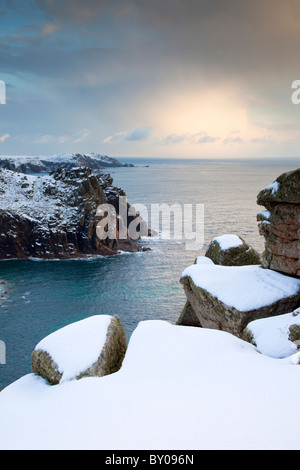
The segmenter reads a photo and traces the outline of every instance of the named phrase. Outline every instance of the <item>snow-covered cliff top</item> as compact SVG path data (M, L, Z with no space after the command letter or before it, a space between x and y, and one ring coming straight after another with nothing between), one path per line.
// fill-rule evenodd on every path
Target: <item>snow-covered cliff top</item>
M20 171L24 173L30 173L47 172L55 170L61 167L71 168L79 166L85 166L94 169L99 169L109 167L117 167L124 166L117 159L100 154L90 153L84 154L70 153L68 154L38 155L28 156L21 155L11 156L4 155L0 156L0 167L16 171Z

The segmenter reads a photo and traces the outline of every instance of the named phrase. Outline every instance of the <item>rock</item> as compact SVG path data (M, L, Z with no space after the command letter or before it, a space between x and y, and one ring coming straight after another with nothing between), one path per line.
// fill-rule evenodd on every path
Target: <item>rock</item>
M298 324L294 324L289 327L289 335L288 339L294 343L298 346L300 346L300 325Z
M180 280L184 288L187 299L198 320L193 326L201 326L205 328L212 328L227 331L241 338L245 327L253 320L278 315L292 311L300 305L300 281L270 270L266 270L259 266L250 266L232 267L202 264L194 264L185 270ZM186 324L182 313L179 324Z
M286 173L278 177L276 181L260 192L257 197L257 203L268 209L259 213L257 219L259 222L259 232L265 239L265 250L262 256L262 263L263 267L268 268L291 275L300 277L300 264L299 260L300 248L300 169Z
M216 265L232 266L253 265L260 264L260 255L244 241L240 236L226 234L219 237L215 237L210 244L206 252L205 256L211 259Z
M30 257L48 259L63 259L83 257L90 255L114 255L120 251L133 252L141 251L142 247L136 240L132 240L128 229L130 222L134 217L123 220L116 209L115 220L115 237L98 238L97 228L102 219L98 214L97 209L102 204L109 204L111 208L118 207L119 196L126 196L122 189L112 186L113 179L108 175L94 175L90 169L81 167L69 170L61 168L45 176L27 176L7 170L0 170L0 190L4 196L0 201L0 259L7 259L11 258L26 259ZM121 237L119 230L123 228ZM24 179L27 183L24 188ZM131 206L127 204L128 210Z
M177 322L177 325L190 326L201 327L201 324L197 315L193 309L193 308L188 300L185 305Z
M53 333L40 342L36 347L32 354L32 371L36 374L46 379L53 385L69 380L80 379L84 377L103 376L117 372L121 367L127 347L125 332L118 316L111 317L104 315L97 315L80 321L67 326Z
M259 319L249 323L243 333L242 338L257 347L257 349L263 354L275 358L284 358L292 356L298 349L300 337L300 309L295 310L295 311L270 318Z

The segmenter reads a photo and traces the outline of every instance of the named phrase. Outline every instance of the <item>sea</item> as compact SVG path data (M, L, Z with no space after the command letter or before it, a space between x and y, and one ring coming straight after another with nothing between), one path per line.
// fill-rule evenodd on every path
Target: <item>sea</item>
M213 238L225 234L237 234L260 253L264 250L264 241L258 231L257 213L265 209L256 203L258 192L273 182L280 174L300 167L300 158L210 159L179 159L131 158L119 158L123 163L132 163L135 167L123 167L107 170L113 177L115 186L121 187L126 193L128 201L131 205L143 208L151 227L151 215L157 207L170 208L170 212L162 210L159 230L155 238L142 238L140 243L151 250L137 253L123 253L108 257L92 257L82 260L12 260L0 262L0 279L5 281L5 293L0 300L0 343L5 357L0 366L0 390L25 375L31 373L31 353L40 340L60 328L93 315L118 315L124 327L128 341L140 321L161 320L176 324L186 300L180 280L183 269L194 263L196 256L204 256L207 248ZM171 207L177 207L190 231L182 230L182 236L178 235ZM194 233L196 242L193 247L190 238ZM196 228L200 234L196 239Z

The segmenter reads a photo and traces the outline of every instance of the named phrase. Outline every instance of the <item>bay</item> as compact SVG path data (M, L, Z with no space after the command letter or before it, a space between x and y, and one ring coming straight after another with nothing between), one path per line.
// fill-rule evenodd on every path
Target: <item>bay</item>
M262 253L264 242L258 232L257 213L265 209L256 204L256 197L259 191L271 183L282 173L299 167L300 159L296 158L242 160L187 160L139 158L124 158L124 162L135 164L134 168L114 168L109 171L114 179L114 184L124 189L131 204L143 204L150 215L152 205L156 204L204 206L204 245L196 250L187 250L186 240L171 239L154 238L142 241L144 246L150 247L151 251L132 254L123 254L110 257L96 257L85 260L51 261L30 260L26 261L13 260L0 262L0 278L6 281L5 289L7 293L0 301L0 339L6 345L6 364L0 365L0 390L6 386L31 371L31 353L37 343L48 334L70 323L97 314L119 315L129 340L132 332L140 321L157 319L176 323L185 302L185 296L179 280L183 270L194 261L196 256L205 254L206 249L212 238L227 233L235 233L241 236L255 249Z

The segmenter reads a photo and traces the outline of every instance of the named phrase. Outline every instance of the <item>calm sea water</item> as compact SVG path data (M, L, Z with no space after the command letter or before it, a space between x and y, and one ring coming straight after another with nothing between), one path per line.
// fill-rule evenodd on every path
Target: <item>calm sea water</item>
M258 234L256 214L265 208L256 205L256 194L283 172L298 168L300 164L300 159L253 160L241 161L130 159L125 161L135 163L135 168L112 169L114 184L124 189L131 204L144 204L150 210L152 204L204 204L205 222L203 247L195 251L186 250L185 240L168 240L158 239L145 241L144 245L151 247L151 251L147 252L84 260L54 261L0 261L0 278L5 280L8 294L0 305L0 339L6 344L6 365L0 365L0 390L23 375L31 372L31 353L37 343L48 334L68 324L96 314L119 315L126 331L128 340L139 321L150 319L161 319L176 323L185 302L185 296L179 281L182 271L193 262L196 256L203 255L212 238L227 233L237 233L258 251L263 251L263 240ZM155 348L155 337L152 342Z

